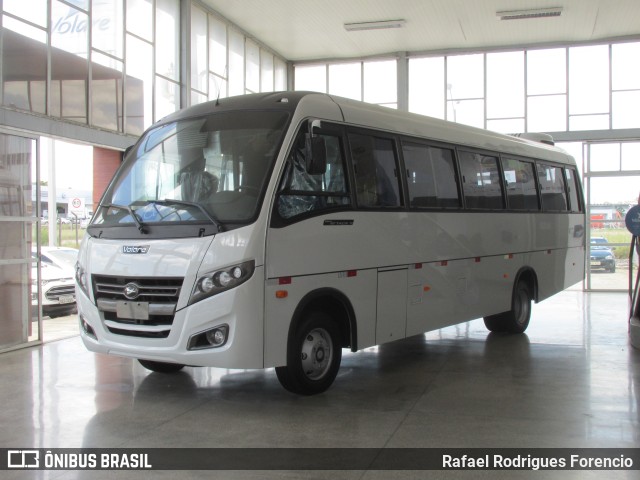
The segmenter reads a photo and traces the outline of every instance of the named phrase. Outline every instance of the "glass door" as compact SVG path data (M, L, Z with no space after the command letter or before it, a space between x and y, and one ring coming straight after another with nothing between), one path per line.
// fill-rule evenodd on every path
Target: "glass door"
M34 200L34 178L36 190L39 190L37 179L37 139L0 130L0 351L8 350L41 341L41 324L37 288L39 278L37 264L32 261L31 248L37 245L38 229L33 227L38 223L37 209Z
M629 266L629 258L631 235L625 227L624 219L629 208L637 203L640 190L640 142L586 143L584 179L586 193L589 248L587 264L586 290L623 291L628 290ZM637 269L637 260L633 264Z

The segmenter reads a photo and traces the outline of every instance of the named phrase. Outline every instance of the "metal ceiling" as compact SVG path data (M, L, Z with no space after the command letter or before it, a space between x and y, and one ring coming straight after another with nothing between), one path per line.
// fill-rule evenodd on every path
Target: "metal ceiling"
M357 58L399 52L420 52L487 49L603 41L621 38L640 38L640 0L239 0L200 0L205 4L290 61L322 59ZM495 14L499 11L548 8L563 7L562 15L557 17L502 21ZM405 19L403 28L347 32L343 25L349 23Z

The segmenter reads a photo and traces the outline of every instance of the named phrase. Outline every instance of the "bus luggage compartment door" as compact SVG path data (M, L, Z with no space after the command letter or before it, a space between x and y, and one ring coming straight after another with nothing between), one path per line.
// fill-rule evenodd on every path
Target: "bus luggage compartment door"
M377 311L376 334L376 344L381 344L406 337L407 296L408 274L407 268L402 268L382 271L378 271Z

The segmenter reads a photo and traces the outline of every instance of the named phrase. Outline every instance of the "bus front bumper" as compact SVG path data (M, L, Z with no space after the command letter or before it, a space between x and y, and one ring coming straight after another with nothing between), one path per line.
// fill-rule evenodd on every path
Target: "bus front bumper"
M105 320L104 316L81 289L77 288L77 301L81 338L87 349L94 352L125 357L194 366L206 366L239 369L264 368L263 339L263 307L262 268L257 268L251 279L239 286L176 311L168 336L164 338L146 338L128 334L115 333ZM221 326L228 326L226 342L220 347L205 348L193 345L192 337Z

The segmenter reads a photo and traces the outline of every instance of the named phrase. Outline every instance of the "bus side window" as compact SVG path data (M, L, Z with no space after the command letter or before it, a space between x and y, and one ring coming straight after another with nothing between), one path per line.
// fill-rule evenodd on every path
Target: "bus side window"
M306 171L305 144L305 134L301 131L298 136L290 154L280 188L280 194L277 201L278 214L284 219L289 219L293 217L314 211L347 206L351 203L345 174L344 161L339 137L330 135L321 135L325 140L327 156L327 167L324 174L312 175Z
M460 208L454 163L454 158L452 150L409 142L403 142L403 154L406 167L410 206L414 208Z
M398 172L394 150L394 142L390 139L373 137L369 135L351 133L349 137L352 158L354 166L358 206L364 207L393 207L400 206L400 192L397 172Z
M567 198L563 178L562 168L543 164L538 164L538 173L540 185L542 200L543 211L568 211Z
M504 204L497 157L482 154L463 151L459 151L459 157L466 207L470 209L480 209L495 210L504 209Z
M538 211L539 209L538 198L535 180L534 167L532 163L509 158L503 158L503 168L507 192L508 203L509 209L515 210Z
M578 183L579 179L574 168L565 168L565 177L567 182L567 186L569 194L570 206L570 211L579 213L582 212L582 207L579 198L579 187Z

